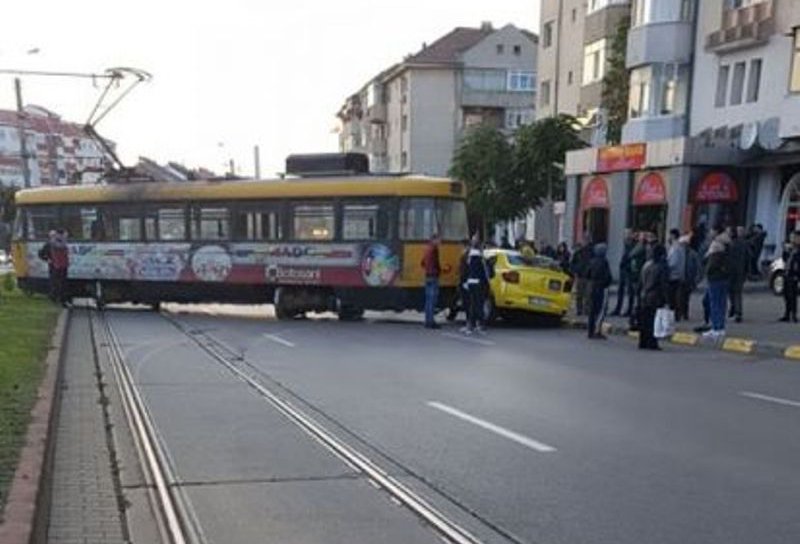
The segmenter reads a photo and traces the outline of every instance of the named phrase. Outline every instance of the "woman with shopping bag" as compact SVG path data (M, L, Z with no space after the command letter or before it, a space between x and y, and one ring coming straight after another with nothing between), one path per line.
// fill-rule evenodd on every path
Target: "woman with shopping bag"
M663 245L658 244L653 247L651 258L645 264L641 273L642 290L639 317L640 326L639 349L650 350L660 350L654 331L657 310L666 306L669 286L669 269L666 259L666 251Z

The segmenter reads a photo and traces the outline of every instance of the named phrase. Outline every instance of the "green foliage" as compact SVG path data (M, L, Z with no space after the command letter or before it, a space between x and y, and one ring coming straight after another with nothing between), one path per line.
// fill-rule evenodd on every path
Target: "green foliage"
M464 182L467 188L467 204L472 214L478 214L482 232L487 224L519 218L525 215L529 209L538 207L549 194L556 199L563 198L564 188L563 168L566 151L586 146L579 136L579 124L575 118L566 114L541 120L531 125L522 127L516 132L513 145L502 132L492 126L479 126L469 131L456 151L450 171L450 176Z
M515 155L515 172L519 187L519 194L526 208L537 208L543 199L549 196L556 200L564 199L564 180L563 169L567 151L584 147L585 143L579 137L579 123L574 117L562 114L555 117L544 118L530 125L521 128L516 132Z
M5 274L2 281L2 286L5 291L10 293L16 289L16 282L14 276L11 274Z
M12 186L8 187L0 184L0 222L13 223L16 211L14 196L18 188Z
M630 79L629 72L626 66L627 46L628 33L630 28L630 19L626 18L619 23L611 45L611 49L608 61L608 69L603 80L603 106L607 112L607 139L609 144L618 144L621 140L622 128L628 117Z
M512 148L507 139L498 129L483 125L470 130L466 135L455 153L450 171L450 176L465 183L467 190L467 203L470 210L479 215L482 226L518 215L524 211L521 206L514 202L513 187L513 161Z

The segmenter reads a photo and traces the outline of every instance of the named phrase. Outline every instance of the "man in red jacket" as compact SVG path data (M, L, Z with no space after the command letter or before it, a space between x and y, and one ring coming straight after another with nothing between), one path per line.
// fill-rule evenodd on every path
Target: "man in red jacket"
M421 265L425 272L425 327L432 329L439 328L434 319L434 314L436 309L439 290L439 279L441 272L439 256L439 247L440 239L438 234L434 233L431 237L422 260Z
M66 286L69 263L69 251L66 239L66 234L63 229L59 229L49 241L49 263L51 287L51 295L54 301L66 305L67 300L66 293Z

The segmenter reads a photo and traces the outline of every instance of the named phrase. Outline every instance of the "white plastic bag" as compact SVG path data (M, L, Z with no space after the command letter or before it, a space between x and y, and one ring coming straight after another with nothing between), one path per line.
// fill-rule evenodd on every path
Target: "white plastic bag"
M675 315L674 311L668 308L659 308L656 312L654 326L654 337L661 339L670 337L675 334Z

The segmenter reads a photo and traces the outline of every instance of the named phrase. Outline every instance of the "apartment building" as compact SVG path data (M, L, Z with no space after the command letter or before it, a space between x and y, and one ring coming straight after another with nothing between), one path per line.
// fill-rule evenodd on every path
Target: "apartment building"
M630 17L631 0L541 0L540 41L537 72L539 81L537 112L539 118L549 117L558 113L572 114L588 126L598 123L598 110L602 107L603 81L606 73L612 41L621 22Z
M0 185L24 187L24 175L20 136L20 126L24 127L25 144L31 186L77 183L94 183L99 180L106 167L105 154L97 142L87 136L80 125L64 121L56 114L38 106L27 106L22 117L16 111L0 110Z
M688 230L699 226L763 224L769 233L764 259L778 251L790 232L800 229L800 1L784 0L634 0L627 55L631 81L629 115L620 146L591 148L568 153L566 171L568 178L567 226L569 240L609 240L612 260L620 256L624 228L653 231L663 239L670 228Z
M370 158L371 169L376 172L411 172L439 176L446 175L459 140L468 128L477 124L490 124L511 135L516 128L535 119L537 36L511 24L497 30L485 22L478 28L459 27L379 74L346 100L337 115L340 121L340 150L366 153Z

